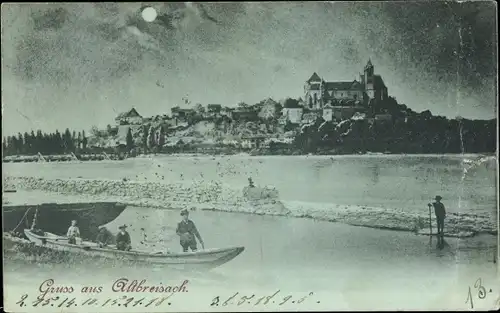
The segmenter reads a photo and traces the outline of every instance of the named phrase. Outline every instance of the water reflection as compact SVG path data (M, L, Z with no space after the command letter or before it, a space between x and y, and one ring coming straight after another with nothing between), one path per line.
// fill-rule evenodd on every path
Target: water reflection
M378 164L374 164L376 165L371 166L371 175L372 173L371 179L374 184L375 184L379 183L380 179L380 166Z

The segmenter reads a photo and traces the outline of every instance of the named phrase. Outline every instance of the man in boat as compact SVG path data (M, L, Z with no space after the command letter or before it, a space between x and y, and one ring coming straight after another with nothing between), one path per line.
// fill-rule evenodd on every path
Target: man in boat
M68 242L70 244L76 244L76 238L79 238L80 236L80 232L78 226L76 226L77 222L76 220L72 220L71 222L71 226L69 227L67 232Z
M123 225L119 227L119 232L116 237L116 246L118 250L127 251L131 250L131 241L129 233L126 231L127 225Z
M446 216L445 205L441 202L442 198L441 196L437 195L435 198L435 202L431 203L433 204L428 204L429 207L433 206L434 208L437 224L437 228L438 236L443 236L444 232L444 220Z
M106 227L102 226L100 228L99 226L99 231L97 236L96 241L101 248L106 246L111 243L113 235L111 233Z
M188 210L184 209L181 211L182 221L178 223L176 232L180 237L180 244L182 247L184 252L188 252L188 249L191 249L193 252L197 250L197 246L196 237L204 250L204 243L193 221L189 219L189 214Z

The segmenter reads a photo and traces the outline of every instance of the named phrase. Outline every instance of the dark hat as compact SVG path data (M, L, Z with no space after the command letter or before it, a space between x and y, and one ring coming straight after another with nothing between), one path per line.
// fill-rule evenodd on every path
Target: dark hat
M442 197L438 195L436 197L435 195L435 200L442 200Z
M182 209L184 210L181 210L180 214L181 216L185 215L189 215L189 211L186 209Z
M123 224L125 225L122 225L117 228L122 229L128 228L127 227L127 225Z

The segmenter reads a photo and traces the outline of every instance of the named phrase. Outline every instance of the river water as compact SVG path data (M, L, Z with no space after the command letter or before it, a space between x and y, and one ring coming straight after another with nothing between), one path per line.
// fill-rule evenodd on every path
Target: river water
M323 310L470 309L470 300L466 303L470 286L475 308L492 308L499 296L497 264L493 263L497 240L494 236L483 235L464 239L448 238L445 249L436 249L436 239L405 232L372 229L306 219L217 212L195 211L191 215L203 237L207 248L235 246L245 246L245 251L234 260L208 273L186 273L148 267L132 268L106 262L70 264L59 263L55 260L26 258L18 253L9 253L4 259L4 286L9 286L8 297L12 306L22 292L35 291L43 280L51 277L59 284L80 286L101 283L108 292L113 281L122 277L139 280L145 279L152 284L174 284L188 278L190 291L187 295L175 294L169 307L130 308L126 311L220 311ZM175 181L218 180L235 188L243 188L249 175L259 184L276 187L284 201L318 204L325 203L387 207L401 206L409 210L421 210L436 192L443 196L447 207L458 212L494 212L496 208L495 181L495 162L481 162L464 173L465 164L460 157L374 157L201 157L137 159L120 162L102 162L43 164L4 164L4 174L15 176L35 176L47 178L89 178ZM178 211L143 207L128 207L116 220L107 225L112 230L122 223L128 224L134 246L155 251L179 251L175 227L180 218ZM254 305L245 301L240 307L232 299L226 307L221 303L238 291L237 301L243 295L270 296L279 290L278 294L266 305ZM484 299L479 299L474 285L480 277L488 293ZM221 306L209 306L218 295ZM294 296L284 304L279 305L287 295ZM301 304L292 300L307 297ZM105 311L124 312L116 307ZM468 156L467 159L478 160L478 156ZM89 310L73 308L72 311Z
M496 211L497 170L495 158L481 159L480 155L436 156L417 155L413 156L387 155L374 155L370 156L305 156L251 157L245 156L189 157L159 156L152 158L138 158L122 161L42 163L8 163L3 165L4 175L52 178L127 179L139 181L180 182L190 183L194 181L218 182L240 191L247 183L247 178L251 176L257 185L266 185L278 188L280 195L280 200L296 202L303 204L330 204L395 208L409 210L428 210L426 205L437 194L441 195L448 211L460 213L491 213Z

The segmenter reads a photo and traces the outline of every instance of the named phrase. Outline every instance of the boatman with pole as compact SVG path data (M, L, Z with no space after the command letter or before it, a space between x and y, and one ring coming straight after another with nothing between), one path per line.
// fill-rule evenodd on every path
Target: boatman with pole
M188 252L188 249L191 249L193 251L197 251L197 248L196 237L204 250L204 243L193 221L189 219L189 214L188 210L184 209L181 212L182 220L183 221L179 222L176 230L177 235L180 236L180 244L183 248L183 252Z
M435 198L435 202L431 203L433 204L428 203L429 209L432 205L434 207L435 217L436 215L437 227L437 233L439 237L443 237L444 235L444 220L446 216L445 205L441 202L442 198L441 196L437 195Z

